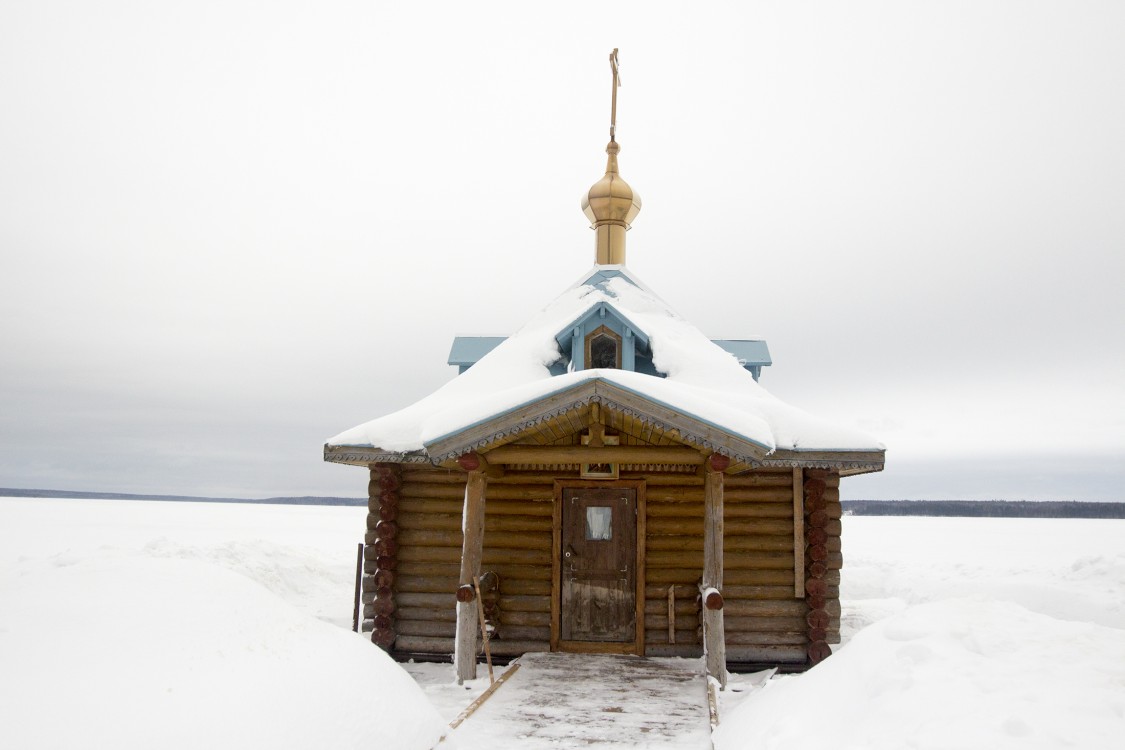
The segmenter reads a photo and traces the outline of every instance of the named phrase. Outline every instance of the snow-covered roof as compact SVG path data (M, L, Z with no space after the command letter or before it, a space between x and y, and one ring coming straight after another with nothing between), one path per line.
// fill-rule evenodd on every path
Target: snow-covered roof
M460 375L430 395L401 410L349 429L327 440L326 457L335 449L362 448L386 454L425 456L436 462L496 441L489 427L508 414L529 413L537 420L549 416L538 405L550 406L558 414L571 403L569 397L620 404L643 413L658 412L692 442L754 463L783 452L857 452L881 455L884 445L862 431L824 421L779 400L759 385L732 354L723 350L676 313L623 266L597 266L509 337ZM615 369L591 369L552 375L549 367L565 358L555 336L600 304L613 308L648 338L654 367L663 377Z

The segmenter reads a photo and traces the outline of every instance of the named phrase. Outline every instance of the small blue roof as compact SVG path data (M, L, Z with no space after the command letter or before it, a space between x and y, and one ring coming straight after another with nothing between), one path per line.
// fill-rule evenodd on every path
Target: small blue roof
M743 367L756 366L767 366L772 365L772 360L765 340L712 340L712 342L735 356Z
M508 338L503 336L496 337L488 336L456 336L453 342L447 364L461 367L462 371L478 361Z

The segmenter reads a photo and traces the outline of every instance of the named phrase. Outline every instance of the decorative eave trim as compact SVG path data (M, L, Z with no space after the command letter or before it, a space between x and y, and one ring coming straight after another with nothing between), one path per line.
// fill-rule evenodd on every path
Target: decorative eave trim
M351 465L364 466L374 463L393 463L408 464L431 463L430 459L423 451L393 452L370 446L338 446L325 444L324 449L324 461Z
M763 466L782 468L816 468L837 470L842 475L852 475L882 471L885 463L885 451L815 450L804 451L800 450L776 450L761 462Z
M598 403L609 409L620 412L642 423L664 431L676 430L680 442L708 452L716 452L752 466L760 465L769 452L768 448L742 436L735 435L705 421L679 413L672 407L613 383L595 378L541 399L515 408L504 414L435 440L425 447L434 464L441 464L471 450L482 451L513 441L523 432L566 413L580 409L593 403Z

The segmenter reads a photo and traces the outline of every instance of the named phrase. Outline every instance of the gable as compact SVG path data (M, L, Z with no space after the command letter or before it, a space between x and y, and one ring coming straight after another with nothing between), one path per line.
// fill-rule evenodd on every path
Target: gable
M544 434L564 423L567 427L555 433L558 437L578 432L589 424L582 409L596 403L615 420L612 424L633 437L637 445L686 446L695 454L718 452L747 467L759 464L772 451L773 447L663 403L621 384L596 377L583 380L568 388L493 415L479 422L427 442L425 450L431 461L438 464L452 460L469 451L487 452L522 439Z

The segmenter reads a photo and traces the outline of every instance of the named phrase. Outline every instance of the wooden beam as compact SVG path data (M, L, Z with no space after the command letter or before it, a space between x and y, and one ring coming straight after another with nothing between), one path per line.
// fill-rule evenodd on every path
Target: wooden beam
M559 464L593 463L658 464L678 464L701 465L706 457L695 449L687 447L608 446L597 448L586 446L540 446L504 445L489 451L486 456L491 464Z
M488 478L480 469L469 471L466 483L463 517L464 534L460 566L459 584L472 586L474 578L479 576L483 551L485 496ZM456 608L455 662L458 684L476 678L477 611L475 603L458 601Z
M704 567L700 593L711 590L721 592L723 581L723 471L729 466L730 458L717 454L712 454L705 463L704 493ZM725 689L727 679L723 610L704 607L701 614L703 624L705 660L708 674L717 679Z
M802 599L805 595L805 580L804 559L805 555L804 506L803 468L793 468L793 487L792 491L793 515L794 585L794 596Z

